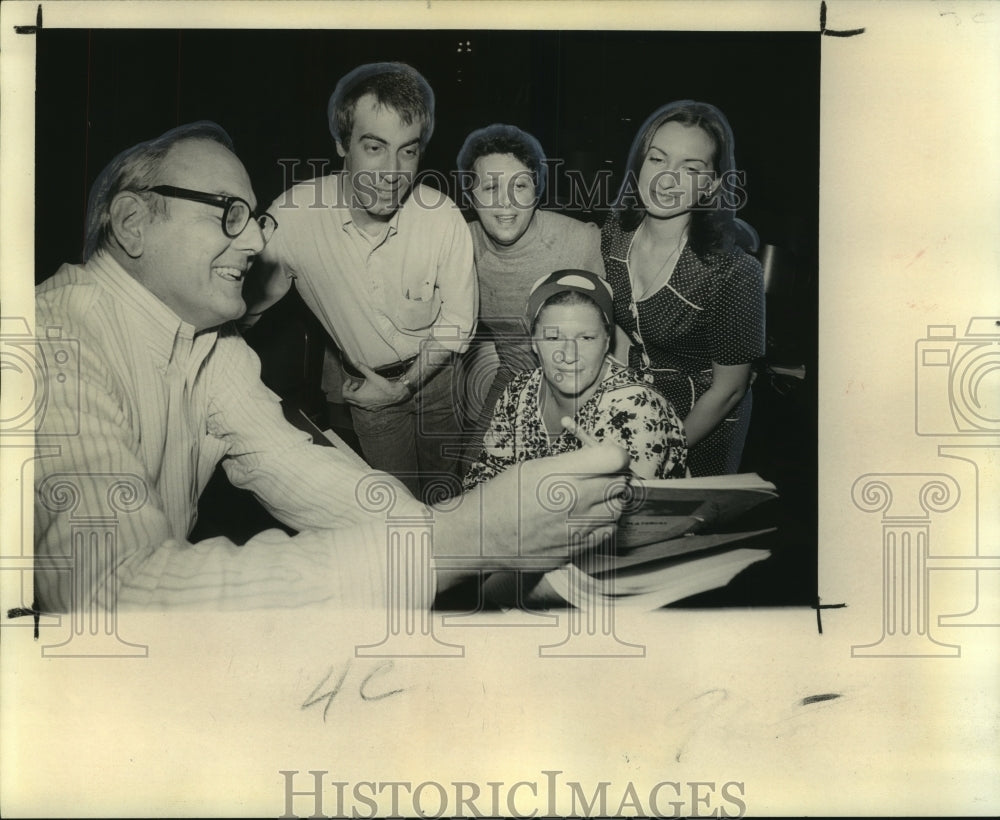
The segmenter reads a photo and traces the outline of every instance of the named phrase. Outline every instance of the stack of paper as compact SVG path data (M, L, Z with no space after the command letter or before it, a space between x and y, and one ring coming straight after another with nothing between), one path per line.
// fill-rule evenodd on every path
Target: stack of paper
M590 550L576 556L571 564L549 572L530 597L533 605L563 603L586 609L594 605L604 606L611 602L618 606L655 609L699 593L724 586L748 566L770 556L770 550L747 547L749 540L775 529L771 528L736 531L729 529L741 516L764 502L778 498L774 485L753 473L705 478L633 482L634 497L620 520L612 551Z

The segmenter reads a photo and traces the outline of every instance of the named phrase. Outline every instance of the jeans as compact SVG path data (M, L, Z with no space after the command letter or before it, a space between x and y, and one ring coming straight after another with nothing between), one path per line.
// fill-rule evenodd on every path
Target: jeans
M462 438L453 395L454 366L448 364L435 372L412 398L399 404L372 410L351 406L352 419L365 459L372 468L385 471L399 478L416 497L428 502L449 497L461 491L457 473Z

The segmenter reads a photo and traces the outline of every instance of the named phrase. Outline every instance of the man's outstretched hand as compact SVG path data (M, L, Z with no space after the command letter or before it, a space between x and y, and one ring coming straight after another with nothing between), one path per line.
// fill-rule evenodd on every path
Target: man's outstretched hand
M576 452L526 461L482 484L463 496L457 505L451 501L435 512L434 555L438 568L439 590L456 582L473 568L493 570L518 568L540 570L562 566L577 551L610 536L621 513L629 456L624 450L612 444L589 443Z

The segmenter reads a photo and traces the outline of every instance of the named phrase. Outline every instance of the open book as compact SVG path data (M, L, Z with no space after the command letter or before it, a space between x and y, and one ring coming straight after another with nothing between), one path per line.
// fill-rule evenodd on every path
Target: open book
M732 475L664 480L635 480L631 481L632 495L619 522L616 537L617 552L621 553L638 546L666 541L690 533L719 532L730 526L750 510L777 497L776 487L753 472Z
M754 473L726 476L633 482L634 496L621 517L613 544L584 551L568 565L546 573L542 582L528 596L529 605L564 603L583 608L607 604L654 609L712 589L724 586L746 567L770 556L770 550L752 546L758 537L773 531L774 527L740 529L738 525L749 511L778 497L775 486Z
M739 573L752 564L769 557L771 551L764 549L735 548L722 551L715 550L683 560L660 564L650 563L639 570L634 567L628 571L612 570L591 576L574 563L547 573L543 579L551 591L573 606L584 609L607 604L635 609L653 610L703 592L725 586ZM529 598L529 604L541 603L544 592L536 587Z

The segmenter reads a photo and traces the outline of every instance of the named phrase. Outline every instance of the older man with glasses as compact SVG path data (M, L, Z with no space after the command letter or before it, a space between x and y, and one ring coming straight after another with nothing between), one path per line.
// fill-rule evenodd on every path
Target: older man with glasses
M249 608L330 602L349 607L377 605L385 600L387 563L385 511L364 510L355 497L360 482L374 478L397 497L392 513L434 522L434 557L446 553L461 570L436 569L438 590L483 566L512 566L520 554L548 558L555 565L566 560L566 516L543 510L522 487L532 487L544 472L525 474L520 482L498 480L460 506L437 510L421 505L390 475L364 472L337 448L319 447L284 419L277 397L260 382L258 360L231 323L246 311L242 293L244 275L277 226L272 215L256 215L251 183L225 132L212 122L182 126L123 152L104 169L91 191L83 265L66 265L36 289L36 345L62 344L41 373L37 462L35 470L35 595L39 611L62 611L123 605ZM276 518L298 535L268 529L238 548L223 536L189 544L200 494L220 460L232 484L252 491ZM551 473L580 473L578 516L605 509L610 475L623 466L625 454L613 448L592 448L585 457L548 464Z

